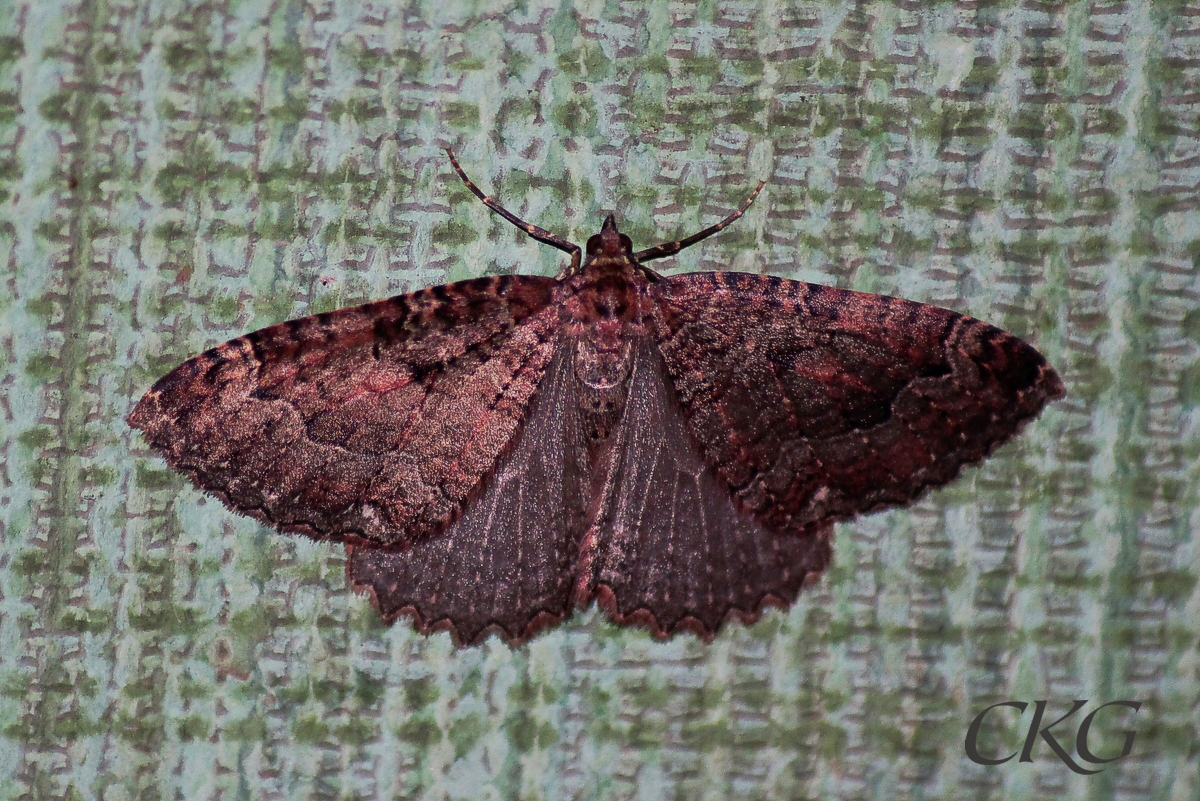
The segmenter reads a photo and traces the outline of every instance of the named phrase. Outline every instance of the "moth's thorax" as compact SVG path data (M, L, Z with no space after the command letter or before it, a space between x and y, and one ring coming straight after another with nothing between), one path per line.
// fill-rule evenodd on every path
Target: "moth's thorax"
M626 253L614 255L602 252L589 257L582 271L567 282L562 309L565 339L573 349L573 368L582 389L580 402L589 436L595 440L606 438L624 411L635 344L649 334L647 319L650 303L647 293L649 284L639 267Z
M593 338L601 349L614 349L619 342L645 333L646 315L650 308L647 292L649 284L640 267L626 255L616 257L600 256L589 259L580 273L568 279L563 293L562 318L568 335Z

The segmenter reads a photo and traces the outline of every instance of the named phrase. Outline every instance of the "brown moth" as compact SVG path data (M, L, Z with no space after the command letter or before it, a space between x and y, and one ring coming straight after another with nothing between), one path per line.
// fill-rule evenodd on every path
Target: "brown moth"
M636 252L611 215L583 249L516 217L475 187L450 153L451 164L470 190L498 215L572 258L558 277L496 276L464 281L275 325L232 340L183 363L151 388L128 417L167 462L231 508L285 532L346 543L351 585L367 591L385 619L407 614L421 632L446 627L460 644L478 642L494 631L513 644L595 600L615 622L644 624L659 638L687 628L708 639L731 614L752 622L767 604L786 605L830 562L833 522L909 502L983 458L1065 390L1058 376L1034 347L984 322L930 305L753 274L722 272L662 276L643 266L713 235L744 214L763 184L730 217L691 237Z

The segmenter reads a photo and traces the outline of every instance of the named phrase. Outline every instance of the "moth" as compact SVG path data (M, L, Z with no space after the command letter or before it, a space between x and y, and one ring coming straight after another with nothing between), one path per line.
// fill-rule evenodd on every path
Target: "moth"
M571 258L556 278L507 274L467 280L264 328L203 352L154 383L127 419L170 464L232 509L282 531L346 544L350 585L366 592L386 620L407 615L420 632L447 628L458 643L477 643L493 632L515 644L594 601L617 623L642 625L661 638L689 629L707 640L731 617L753 622L767 605L787 606L830 563L833 523L911 501L982 459L1065 391L1059 377L1033 347L994 326L930 305L754 274L709 272L664 276L644 266L710 237L743 215L764 184L727 218L683 240L635 251L610 214L583 248L518 218L480 190L447 149L451 164L469 190L496 214Z

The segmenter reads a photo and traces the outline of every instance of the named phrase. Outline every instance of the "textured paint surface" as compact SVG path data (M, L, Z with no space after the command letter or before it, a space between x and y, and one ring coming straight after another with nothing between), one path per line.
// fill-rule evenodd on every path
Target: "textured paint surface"
M1200 435L1199 175L1197 10L1182 3L810 4L429 3L398 12L390 4L10 2L0 8L0 516L0 798L473 798L608 798L1191 798L1197 796L1200 613L1197 476ZM562 262L475 203L446 167L440 145L452 143L472 175L526 219L580 242L610 210L639 245L693 232L733 209L760 177L772 179L749 214L721 236L679 256L679 269L737 269L913 298L983 318L1033 342L1059 370L1070 394L989 462L912 508L839 527L834 569L791 609L703 644L689 637L662 644L585 614L516 652L495 641L475 650L381 625L366 600L347 591L343 561L323 547L277 537L204 498L149 455L121 420L145 386L187 357L256 327L447 281L515 271L553 275ZM965 759L962 737L978 709L1006 700L1141 699L1134 753L1093 778L1073 775L1043 747L1033 763L982 769ZM1023 729L990 729L994 753L1021 747ZM1099 749L1119 747L1116 717Z

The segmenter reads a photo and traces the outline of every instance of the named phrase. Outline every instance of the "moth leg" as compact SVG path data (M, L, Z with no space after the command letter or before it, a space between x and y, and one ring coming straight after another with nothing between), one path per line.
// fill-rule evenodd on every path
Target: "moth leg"
M450 148L444 148L453 167L468 189L474 194L491 210L535 239L570 254L572 258L571 271L576 271L579 266L582 252L580 247L544 229L524 221L503 207L498 202L481 191L477 185L469 178L459 164Z
M742 203L740 207L723 220L698 233L681 240L661 244L633 254L633 259L639 263L672 255L717 233L744 215L767 182L761 180L748 198Z

